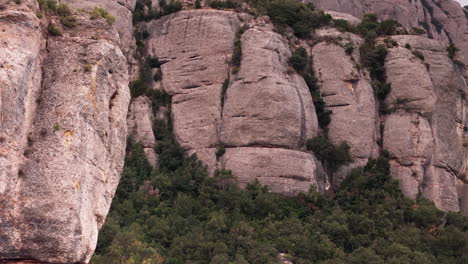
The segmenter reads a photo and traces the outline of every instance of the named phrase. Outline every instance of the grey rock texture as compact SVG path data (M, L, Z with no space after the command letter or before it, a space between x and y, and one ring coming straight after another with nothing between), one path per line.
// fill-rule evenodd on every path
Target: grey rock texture
M172 96L172 115L176 139L189 155L194 154L207 165L212 174L217 169L235 169L234 173L243 185L256 179L269 186L273 191L291 194L308 190L311 184L317 184L318 167L321 167L311 154L303 152L306 140L317 135L318 126L312 99L304 80L297 74L288 72L288 59L291 53L287 40L273 30L272 26L265 17L254 21L247 19L252 27L241 36L243 56L240 70L235 75L231 74L230 62L234 47L235 35L241 24L237 15L231 11L195 10L180 12L150 23L149 52L163 62L161 68L163 73L162 88ZM263 165L257 169L257 173L245 175L244 163L256 168L261 160L265 160L288 167L283 171L291 171L286 175L279 174L274 167ZM221 102L221 90L224 80L230 80L223 106ZM227 147L227 153L220 159L215 158L220 142ZM307 164L300 168L295 168L294 163L303 161ZM297 158L288 158L286 153L292 153ZM231 160L228 153L236 153ZM243 165L233 167L236 162ZM288 187L280 187L284 182ZM254 161L249 159L258 156ZM246 15L238 15L244 19Z
M172 114L175 135L182 147L188 150L215 147L217 143L218 124L221 118L221 90L222 84L229 75L229 61L232 53L235 34L239 25L239 21L235 13L231 12L208 10L198 10L194 11L182 11L153 22L148 26L151 33L148 45L150 52L164 62L161 68L164 77L162 82L164 90L172 96ZM207 39L213 40L207 43Z
M465 125L465 104L464 95L468 90L458 67L453 61L449 59L443 43L422 37L412 36L395 36L391 38L398 42L399 46L391 49L386 61L388 80L392 82L392 92L387 100L393 112L385 118L384 147L389 150L394 160L392 164L392 174L401 181L404 193L411 197L415 197L419 193L434 201L437 206L443 210L458 211L460 207L457 186L463 179L465 155L463 151L462 139L462 129ZM421 52L424 56L424 64L404 47L408 42L413 50ZM408 73L403 73L401 68L405 68Z
M48 263L88 263L96 245L98 230L103 224L120 177L125 152L126 118L129 101L127 61L119 46L120 40L116 31L104 21L92 21L85 15L77 14L77 27L72 29L61 28L63 36L55 37L43 35L49 18L45 18L41 21L36 17L37 1L24 1L19 5L11 2L0 13L0 35L2 40L0 46L0 105L1 109L0 182L0 259L43 262Z
M23 152L27 144L28 131L30 130L36 106L36 99L39 94L42 72L43 56L42 52L45 46L45 41L42 36L40 22L35 15L37 8L36 1L30 0L19 6L13 3L0 12L0 36L1 40L0 45L0 85L1 89L0 98L0 203L0 259L5 258L5 252L14 251L16 239L14 233L16 215L12 210L16 204L17 188L20 181L19 176L24 161Z
M428 37L448 43L451 41L460 49L462 54L459 58L466 66L468 63L468 36L466 33L468 30L468 22L465 15L466 11L461 7L459 3L453 0L415 0L411 1L405 0L351 0L347 1L337 0L306 0L303 2L310 2L321 9L346 13L350 14L358 18L362 18L367 13L374 13L378 15L380 19L394 19L398 21L406 28L421 27L425 29ZM465 68L464 73L465 78L468 76L468 72Z
M392 84L392 88L386 99L386 103L389 108L403 108L407 111L413 112L417 112L425 116L430 116L434 109L436 98L430 72L427 68L423 60L413 55L412 50L403 46L391 49L387 57L386 68L388 82Z
M376 111L376 105L373 90L369 79L356 67L360 56L356 53L347 55L343 46L344 43L353 43L354 46L358 47L362 41L359 37L349 34L345 35L340 34L335 30L322 30L316 33L318 36L323 37L334 38L339 35L342 39L342 43L325 41L316 44L312 49L313 66L318 82L322 96L326 104L326 109L332 111L331 121L328 127L328 134L331 141L337 145L344 141L349 144L352 158L354 162L341 170L335 177L334 183L337 184L343 179L352 167L361 166L367 162L368 158L377 156L379 149L377 145L378 133L378 117Z
M152 104L149 98L145 96L140 96L132 101L130 105L129 110L127 117L127 121L128 135L133 137L136 141L141 143L143 147L146 156L148 160L153 167L157 167L157 155L155 152L156 140L153 132L154 114L153 116Z
M306 84L302 77L287 72L288 65L287 60L291 54L286 41L282 36L265 27L255 27L246 31L242 36L242 47L243 57L240 70L228 88L223 113L223 121L221 127L221 139L226 145L231 147L263 145L274 146L296 149L301 148L306 140L317 135L318 126L313 103Z
M299 151L276 148L267 148L241 147L227 150L221 161L222 166L226 169L231 170L238 180L241 186L245 186L248 183L252 182L253 179L257 179L260 183L269 187L271 191L288 195L295 195L301 192L307 193L312 185L316 186L318 191L322 192L327 188L326 179L326 175L317 161L312 154Z

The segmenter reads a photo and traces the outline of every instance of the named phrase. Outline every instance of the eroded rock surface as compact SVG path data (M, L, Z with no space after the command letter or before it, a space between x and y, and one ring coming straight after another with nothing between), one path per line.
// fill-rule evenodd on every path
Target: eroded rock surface
M284 37L274 32L271 24L263 17L254 22L248 19L251 28L241 35L241 39L243 56L239 72L232 75L230 62L233 51L236 34L241 24L237 15L229 11L196 10L180 12L152 23L149 28L152 35L149 41L149 51L163 63L161 68L163 73L162 88L172 96L172 114L174 125L174 133L181 146L187 150L189 154L196 154L208 167L211 173L218 169L231 169L233 163L228 162L230 153L237 153L234 160L260 149L259 158L255 160L246 160L250 167L257 167L259 160L264 159L287 166L284 170L291 171L286 175L278 174L272 166L259 166L256 173L244 175L245 169L233 171L236 176L242 178L241 183L245 184L256 179L269 186L273 191L291 194L308 190L311 184L317 184L317 162L310 153L303 152L306 140L317 135L318 125L311 96L304 79L295 73L288 72L288 59L291 53L288 43ZM226 157L216 157L217 150L222 143L227 149ZM221 95L223 83L228 80L227 92L222 104ZM294 163L303 161L310 165L299 168L294 167ZM290 152L301 157L292 160L288 159L286 153ZM220 33L226 38L216 38ZM288 187L279 187L287 183ZM243 168L243 164L235 168Z
M87 16L77 14L77 26L73 29L61 28L62 36L52 37L42 33L48 20L39 21L36 16L37 1L24 1L18 5L13 3L0 13L3 18L0 22L2 41L0 45L0 60L4 67L0 67L2 119L2 132L0 187L0 259L25 261L30 260L48 263L88 263L96 245L98 230L103 224L119 180L125 154L126 120L129 99L127 61L119 46L120 42L117 32L105 21L91 21Z
M223 167L232 171L237 178L241 186L245 186L248 183L252 182L253 179L257 179L260 183L269 187L271 191L288 195L295 195L301 192L307 193L312 185L316 186L318 191L322 192L328 187L326 181L326 176L320 164L312 154L299 151L276 148L266 148L242 147L238 148L228 149L221 161Z
M163 74L163 86L165 91L172 95L172 115L175 135L182 147L188 150L215 147L218 142L218 126L221 116L221 88L224 81L229 75L229 67L228 63L233 49L234 38L239 26L239 21L236 14L232 12L208 10L199 10L195 11L182 11L151 23L149 30L151 34L148 49L164 63L161 67Z
M351 0L347 1L335 0L306 0L319 8L326 10L347 13L361 19L366 13L374 13L378 15L380 19L395 19L408 29L415 27L419 27L424 28L429 38L440 40L446 43L453 42L461 50L462 54L459 58L466 66L468 63L468 36L466 33L468 30L467 11L462 8L459 3L453 0L415 0L411 1L405 0ZM464 74L466 79L468 75L466 68Z
M352 167L361 166L367 162L368 158L377 156L379 149L377 145L378 133L378 119L374 94L370 81L358 68L359 54L355 53L346 54L344 45L358 46L362 43L362 39L352 34L348 34L344 35L335 30L322 30L316 33L321 37L329 37L334 38L338 36L342 38L341 43L324 41L317 44L312 48L313 66L320 87L320 91L326 104L326 110L332 110L331 121L328 127L328 134L331 141L337 145L343 142L347 142L350 147L351 155L353 159L353 163L349 165L336 175L335 184L338 184L347 174Z
M394 159L392 163L392 174L400 180L403 192L413 198L420 193L434 201L438 207L445 210L458 211L460 206L457 191L457 186L465 169L461 130L465 123L464 96L467 88L459 69L448 56L444 44L437 41L415 36L396 36L391 38L398 42L399 47L391 48L386 63L388 80L392 82L392 92L387 100L392 112L385 118L384 147L389 150ZM409 50L405 46L421 53L424 58L424 63ZM404 67L407 72L403 72Z
M221 140L229 147L264 145L298 149L304 145L306 140L317 135L318 126L314 107L310 93L304 80L295 73L291 74L287 72L288 65L287 61L291 53L284 38L266 27L255 27L242 34L242 45L243 57L240 70L227 90L226 100L223 111L223 122L221 128Z

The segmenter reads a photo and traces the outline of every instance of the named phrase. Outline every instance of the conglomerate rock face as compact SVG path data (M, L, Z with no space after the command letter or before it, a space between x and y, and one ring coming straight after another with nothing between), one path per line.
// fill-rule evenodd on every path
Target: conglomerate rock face
M55 37L45 34L47 24L57 18L50 17L39 20L35 14L39 11L37 1L23 1L20 5L8 0L0 12L0 105L1 109L0 178L0 259L13 262L33 260L39 263L88 263L96 245L98 230L103 224L120 177L125 153L126 121L129 100L127 60L121 50L119 34L104 20L90 20L87 15L77 14L76 27L72 29L60 28L62 35Z

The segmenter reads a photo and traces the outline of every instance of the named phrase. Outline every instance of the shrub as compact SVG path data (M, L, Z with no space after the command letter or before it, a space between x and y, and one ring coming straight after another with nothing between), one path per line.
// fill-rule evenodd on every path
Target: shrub
M342 19L333 19L333 23L334 27L338 29L339 31L344 32L355 32L356 30L357 29L346 20Z
M131 97L134 98L138 97L145 94L148 89L148 88L145 82L140 79L133 81L130 85Z
M352 55L353 51L354 51L354 47L353 43L349 42L345 45L345 51L347 55Z
M387 48L383 45L376 45L372 42L368 41L362 45L360 49L361 58L363 65L367 67L370 73L372 78L383 82L386 78L385 70L385 59L388 53Z
M311 69L306 73L302 72L301 74L305 81L307 85L312 96L313 101L318 120L319 126L324 130L328 126L331 121L331 117L332 111L330 110L325 110L325 103L319 91L319 86L318 86L316 77L313 69Z
M234 43L234 47L233 54L231 60L231 65L233 66L233 70L232 71L234 74L238 72L241 64L242 58L242 47L241 38L242 34L246 31L248 27L240 27L237 32L236 34L236 38Z
M447 47L447 50L449 58L454 59L454 58L456 55L456 54L459 50L453 43L449 43L451 44Z
M210 7L216 9L231 8L235 8L239 7L240 4L237 1L231 0L222 1L218 0L214 0L210 1Z
M87 63L89 64L84 65L84 71L87 72L91 72L92 67L91 64Z
M60 17L60 21L62 24L63 25L68 28L72 28L76 26L76 18L73 16L67 16L63 17Z
M52 0L38 0L38 3L41 10L48 12L48 11L55 12L56 12L58 7L57 2L58 1Z
M412 33L415 35L421 35L426 34L426 30L422 29L424 28L418 27L413 27L412 29Z
M293 28L295 35L301 38L309 38L311 31L322 26L329 25L332 20L331 16L320 10L314 9L312 5L308 5L292 0L273 0L267 8L268 15L276 25L281 26L279 27L289 26Z
M410 49L411 49L411 45L408 43L406 43L405 46L405 48Z
M194 5L194 6L196 9L200 9L201 7L201 0L195 0Z
M373 81L372 84L374 91L376 95L379 100L384 101L391 90L391 84L384 82L377 81Z
M412 52L412 54L420 59L420 60L424 61L425 59L423 54L421 54L423 53L417 50L416 50Z
M50 23L48 27L48 33L53 36L60 36L62 35L61 31L58 28L54 23Z
M227 91L227 90L229 86L229 81L230 83L229 79L225 79L222 86L221 95L221 104L222 108L224 106L225 98Z
M115 21L115 17L113 16L109 13L104 8L100 7L96 7L91 11L90 16L90 18L93 19L104 18L109 24L113 24Z
M179 1L175 0L170 0L172 1L168 4L161 5L161 2L160 5L163 10L163 15L166 15L180 11L182 9L182 5Z
M391 20L385 20L379 23L377 16L374 14L365 14L363 19L361 23L357 27L357 31L368 40L376 38L376 37L385 35L388 36L393 35L397 33L397 28L401 25L395 20L389 19Z
M388 19L389 20L385 20L380 23L377 29L377 34L380 36L389 36L394 35L396 34L396 30L398 26L402 26L396 20Z
M156 111L162 106L166 106L170 105L171 101L171 96L164 91L165 90L160 90L148 89L147 93L146 91L146 96L148 96L152 102L152 105L153 111L156 115Z
M57 13L58 15L63 17L70 16L72 13L72 11L70 7L65 3L62 3L58 5L57 9Z
M307 149L313 151L317 158L323 162L331 171L336 171L340 166L345 164L351 161L351 156L349 152L350 148L346 142L339 143L341 145L335 146L325 137L319 136L312 139L309 139L306 144Z
M151 57L147 58L147 63L150 68L160 68L161 64L159 61L158 57Z
M56 131L60 130L61 128L59 123L57 122L56 121L53 125L53 130Z
M221 143L220 143L217 149L216 154L216 159L218 160L224 155L226 151L225 146Z
M365 37L375 35L376 37L379 24L378 19L376 15L374 14L365 14L362 21L357 27L357 29L360 34ZM368 37L371 38L373 37Z
M162 72L161 70L157 70L153 76L153 80L156 82L161 81L162 79Z
M308 60L307 59L307 54L306 50L302 47L298 47L300 48L297 48L289 59L289 63L296 71L301 72L306 68Z

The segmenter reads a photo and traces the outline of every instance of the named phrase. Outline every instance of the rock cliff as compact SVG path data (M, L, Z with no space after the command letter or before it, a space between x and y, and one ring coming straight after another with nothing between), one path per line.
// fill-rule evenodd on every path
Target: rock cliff
M66 0L76 21L73 27L65 27L58 14L41 10L36 0L0 1L0 262L35 261L39 263L87 263L95 249L98 231L103 224L119 179L124 160L127 132L141 143L151 164L158 167L156 122L167 117L151 108L160 103L150 94L165 93L171 98L168 105L174 137L188 155L196 154L213 175L222 168L233 172L242 187L256 179L272 191L290 195L308 191L312 184L320 192L332 191L356 167L361 166L384 150L390 152L392 176L399 180L403 192L410 198L427 197L443 210L468 212L468 125L466 107L468 50L465 11L453 0L348 0L309 0L333 16L357 24L366 13L374 12L382 19L395 19L410 31L415 27L425 28L426 33L419 35L399 35L376 39L388 50L384 63L386 79L392 87L385 99L377 98L371 72L363 66L359 47L367 41L355 33L343 32L329 26L318 29L309 40L300 40L287 29L278 30L268 18L244 13L242 9L213 10L203 0L201 9L193 9L194 1L182 1L184 10L134 24L131 16L138 1L88 0ZM352 161L332 171L306 144L309 139L324 135L335 145L347 141ZM146 58L157 58L156 70L151 71L150 91L130 100L129 82L139 78ZM308 77L291 67L290 58L298 47L305 48L308 64L304 66L313 73L319 91L312 91ZM104 7L115 19L114 23L101 17L93 17L90 13L95 6ZM322 128L318 117L323 110L332 112L329 124ZM451 41L461 50L454 58L446 51ZM59 34L51 34L51 24L58 26ZM323 101L322 106L314 93L318 92ZM159 6L159 1L151 1L153 7Z
M88 14L74 11L76 25L70 29L58 25L59 18L52 14L42 15L42 19L37 18L40 11L37 1L30 0L17 4L12 1L2 1L0 15L0 43L1 123L0 138L0 259L12 261L19 260L31 260L56 263L85 263L89 260L96 245L98 230L103 224L119 180L123 163L126 134L126 118L129 101L127 60L122 52L120 35L103 19L90 19ZM46 33L52 22L60 34L50 35Z

